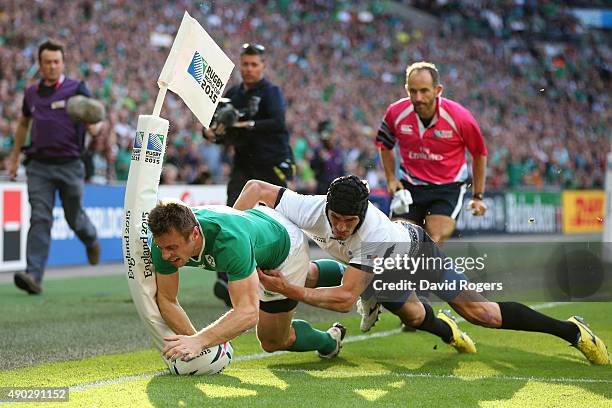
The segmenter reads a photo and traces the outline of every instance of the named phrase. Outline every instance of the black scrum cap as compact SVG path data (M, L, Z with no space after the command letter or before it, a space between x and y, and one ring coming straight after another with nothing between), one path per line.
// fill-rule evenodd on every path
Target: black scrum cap
M336 178L331 184L327 193L327 208L341 215L355 215L360 217L360 221L355 231L360 227L364 220L368 206L369 190L367 184L356 176L351 175Z

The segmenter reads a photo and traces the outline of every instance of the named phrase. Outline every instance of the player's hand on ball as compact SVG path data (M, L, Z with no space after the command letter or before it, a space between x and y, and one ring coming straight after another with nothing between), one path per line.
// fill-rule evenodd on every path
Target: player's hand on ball
M173 362L181 357L184 361L188 361L198 356L202 349L200 342L196 336L176 335L164 337L165 345L162 351L162 355L169 361Z
M472 214L475 216L481 216L485 214L487 209L487 207L483 200L471 200L468 204L468 209L472 210Z
M267 270L263 271L259 268L257 268L259 279L262 284L266 290L277 293L283 294L287 287L287 282L284 276L280 271L276 270Z

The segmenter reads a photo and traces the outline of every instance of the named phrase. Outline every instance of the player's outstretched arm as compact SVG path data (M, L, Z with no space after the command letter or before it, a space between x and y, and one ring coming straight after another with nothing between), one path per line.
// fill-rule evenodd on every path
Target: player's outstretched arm
M244 187L233 207L234 208L240 210L246 210L255 207L260 201L270 208L274 208L276 203L279 192L281 187L259 180L249 180Z
M160 312L166 323L176 334L183 335L191 335L197 333L189 318L178 302L177 298L179 282L179 278L178 273L168 274L164 274L156 273L157 286L156 301L159 308Z
M259 309L259 299L258 278L257 273L253 273L246 278L235 281L229 281L228 287L232 303L234 307L215 322L191 336L169 336L164 338L166 343L162 353L168 360L173 361L179 358L193 359L204 349L229 341L256 325L258 321Z
M369 282L369 278L366 273L354 267L348 266L345 272L340 286L330 287L308 288L292 284L287 281L280 271L274 270L262 271L258 270L260 280L263 286L268 290L282 294L287 297L313 306L344 313L350 312L357 299L364 290Z
M247 277L243 279L228 282L228 288L233 308L214 323L208 326L197 334L203 341L204 347L208 347L228 341L236 337L245 331L257 325L259 313L259 283L257 273L253 272Z

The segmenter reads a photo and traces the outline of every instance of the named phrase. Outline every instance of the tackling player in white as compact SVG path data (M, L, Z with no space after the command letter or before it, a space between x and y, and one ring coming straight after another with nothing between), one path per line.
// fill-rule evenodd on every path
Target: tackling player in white
M235 205L238 209L253 208L259 201L275 209L299 227L322 248L337 259L348 264L340 285L333 287L308 288L291 284L276 271L259 271L260 282L268 289L296 300L316 306L348 313L372 280L371 268L372 258L400 243L402 251L412 251L426 242L432 256L445 256L421 228L407 223L392 222L368 201L369 192L365 183L355 176L344 176L333 181L326 196L308 196L298 194L290 190L255 180L248 182ZM610 364L606 346L579 317L573 316L566 321L554 319L517 302L491 302L475 291L438 291L434 292L469 322L485 327L548 333L564 339L581 351L592 364ZM440 313L435 318L429 306L420 302L413 291L397 301L380 303L400 318L404 324L436 334L460 351L476 352L472 340L461 332L448 313ZM440 283L446 280L465 280L465 276L452 272L442 271L437 277Z

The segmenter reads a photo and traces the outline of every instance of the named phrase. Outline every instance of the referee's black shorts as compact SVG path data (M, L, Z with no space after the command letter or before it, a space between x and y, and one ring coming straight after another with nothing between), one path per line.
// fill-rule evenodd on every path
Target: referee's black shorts
M409 212L400 214L392 213L390 218L403 218L411 221L419 225L424 225L424 220L427 215L445 215L450 217L456 219L463 205L464 196L467 189L465 182L457 182L446 184L437 185L433 184L429 185L413 185L402 179L403 188L409 189L414 203L409 206Z

